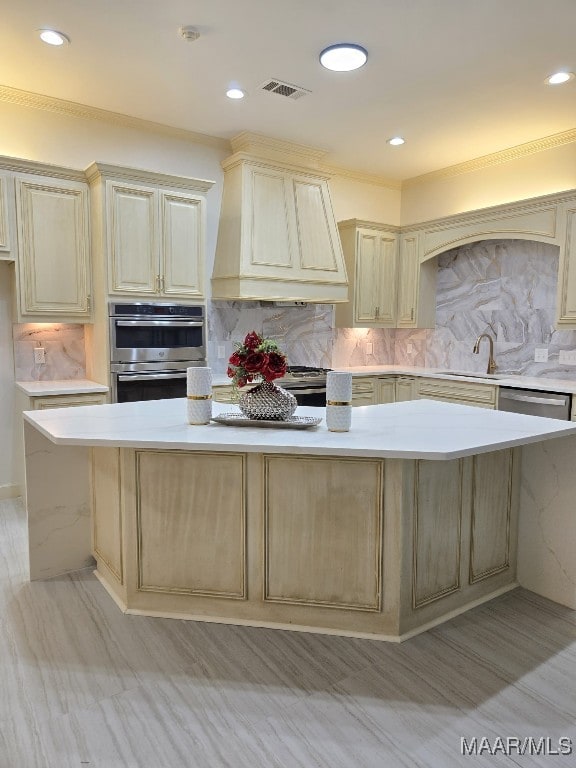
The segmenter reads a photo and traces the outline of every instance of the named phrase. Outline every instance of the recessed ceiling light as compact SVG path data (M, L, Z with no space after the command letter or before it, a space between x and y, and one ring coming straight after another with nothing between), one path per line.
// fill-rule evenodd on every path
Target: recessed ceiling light
M50 45L56 46L60 46L66 43L70 43L70 39L64 34L55 30L47 29L38 30L41 40L46 43Z
M548 84L553 85L562 84L571 80L575 78L575 74L571 72L566 72L558 72L548 77L545 82Z
M321 64L326 68L335 71L351 71L360 68L366 63L368 54L364 48L356 44L348 43L340 43L328 47L321 52L320 57Z
M230 88L226 93L227 97L231 99L240 99L244 98L245 94L241 89L237 88Z
M397 136L391 138L387 140L387 143L393 146L399 146L404 144L405 143L405 139L399 136Z

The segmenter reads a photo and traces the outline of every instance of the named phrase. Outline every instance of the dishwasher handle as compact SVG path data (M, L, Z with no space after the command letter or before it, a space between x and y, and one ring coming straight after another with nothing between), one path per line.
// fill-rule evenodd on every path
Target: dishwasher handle
M562 407L566 405L566 400L531 396L529 395L521 395L513 393L506 393L504 389L501 389L499 397L501 399L505 399L522 402L541 405L558 406Z

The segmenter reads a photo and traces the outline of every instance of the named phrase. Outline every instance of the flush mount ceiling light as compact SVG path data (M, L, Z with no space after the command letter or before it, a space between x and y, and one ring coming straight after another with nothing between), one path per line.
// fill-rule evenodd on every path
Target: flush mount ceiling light
M41 29L37 30L40 37L42 41L50 45L56 46L60 46L64 44L70 43L70 39L64 34L58 31L49 29Z
M235 99L235 100L244 98L245 94L246 93L242 90L238 88L231 88L226 91L226 96L231 99Z
M545 79L545 83L551 85L555 85L562 84L571 80L575 78L575 74L572 72L567 72L563 71L561 72L557 72Z
M333 71L351 71L360 68L366 63L368 55L366 50L362 47L356 44L348 43L339 43L328 47L323 50L320 55L320 62L324 67Z
M393 146L399 146L404 144L405 143L405 139L399 136L397 136L391 138L387 140L387 143Z

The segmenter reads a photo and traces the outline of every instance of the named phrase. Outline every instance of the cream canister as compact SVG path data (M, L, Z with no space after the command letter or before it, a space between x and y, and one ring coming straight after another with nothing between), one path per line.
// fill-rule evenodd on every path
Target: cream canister
M347 372L331 371L327 373L326 394L326 423L329 431L338 432L344 432L349 431L351 426L352 400L352 374Z
M187 367L187 411L188 423L192 425L199 425L208 424L212 416L212 373L210 367L199 367Z

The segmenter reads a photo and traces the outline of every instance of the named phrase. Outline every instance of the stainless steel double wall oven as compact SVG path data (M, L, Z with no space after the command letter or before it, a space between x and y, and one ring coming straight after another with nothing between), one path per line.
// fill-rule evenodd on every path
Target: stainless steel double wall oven
M206 334L205 307L201 305L188 305L136 302L132 303L110 303L109 308L111 391L113 402L122 402L179 397L186 397L186 371L188 367L206 365Z

